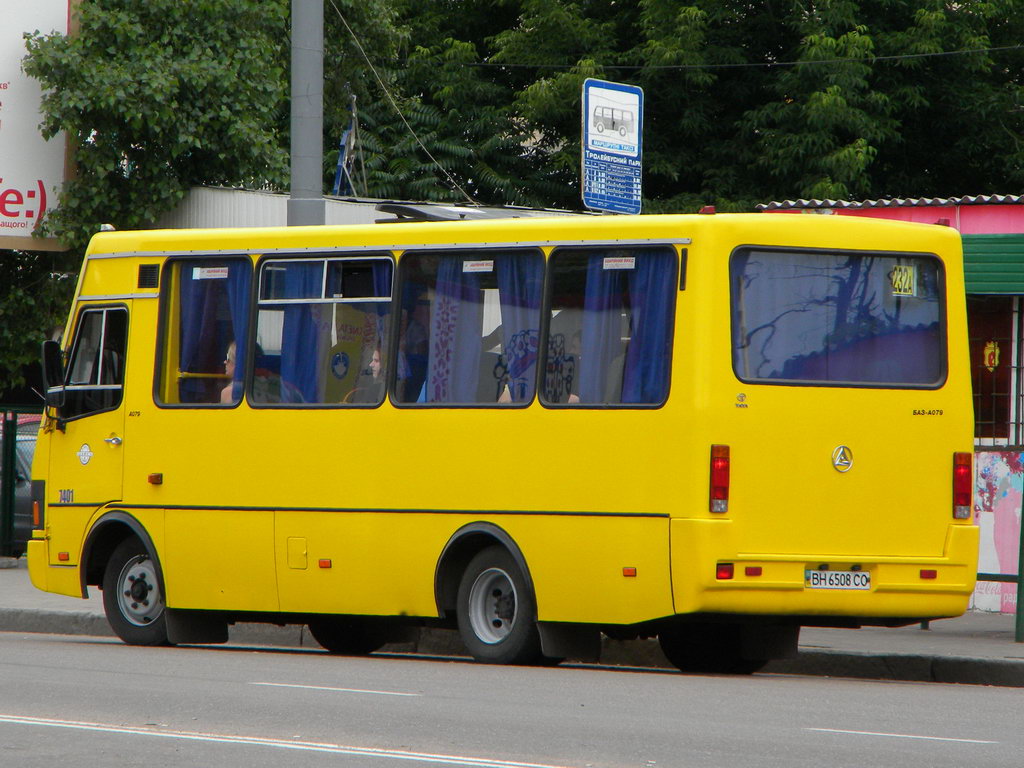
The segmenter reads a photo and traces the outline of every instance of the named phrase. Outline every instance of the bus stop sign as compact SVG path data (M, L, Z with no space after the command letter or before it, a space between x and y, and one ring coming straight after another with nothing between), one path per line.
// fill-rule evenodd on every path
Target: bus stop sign
M582 109L582 181L584 205L590 209L618 213L639 214L641 210L643 91L640 87L587 78L583 86Z

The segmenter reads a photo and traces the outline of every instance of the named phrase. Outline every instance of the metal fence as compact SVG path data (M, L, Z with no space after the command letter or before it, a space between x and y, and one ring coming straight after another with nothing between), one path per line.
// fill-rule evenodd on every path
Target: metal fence
M14 528L15 502L18 480L16 458L18 427L20 419L25 416L41 414L41 409L0 406L0 462L0 556L10 556L17 553ZM28 478L23 478L23 482L28 482Z

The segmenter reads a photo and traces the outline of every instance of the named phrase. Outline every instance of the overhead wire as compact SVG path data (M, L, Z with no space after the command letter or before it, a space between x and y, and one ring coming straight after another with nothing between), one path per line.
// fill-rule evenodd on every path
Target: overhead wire
M353 40L355 44L399 118L416 142L426 155L442 173L449 184L464 196L469 203L476 205L477 203L432 154L419 137L407 120L365 51L360 41L333 0L328 0Z

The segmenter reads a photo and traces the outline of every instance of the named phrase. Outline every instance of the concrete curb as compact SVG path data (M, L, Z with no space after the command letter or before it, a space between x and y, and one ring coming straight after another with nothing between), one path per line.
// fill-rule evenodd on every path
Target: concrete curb
M802 650L796 658L772 661L763 669L765 673L925 682L954 683L1024 688L1024 661L901 654L876 654L838 651ZM90 612L59 612L16 609L0 609L0 631L113 637L104 616ZM239 624L229 627L229 644L245 646L320 649L305 627L298 625ZM601 665L659 669L673 669L654 640L621 641L603 638ZM438 657L468 657L455 630L422 629L415 642L385 646L381 652L417 654Z
M763 671L779 674L793 674L832 677L845 677L904 681L949 683L1011 687L1024 687L1024 663L1007 660L960 657L938 657L909 654L892 654L880 655L864 653L829 651L801 651L796 659L771 661Z

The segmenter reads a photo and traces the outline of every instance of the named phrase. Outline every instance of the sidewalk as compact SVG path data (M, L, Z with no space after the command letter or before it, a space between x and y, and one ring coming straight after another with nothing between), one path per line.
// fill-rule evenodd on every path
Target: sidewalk
M1024 687L1024 644L1014 643L1015 616L972 612L961 617L933 622L927 630L920 627L844 629L804 628L801 633L799 657L771 662L763 671L772 673L975 684ZM0 561L0 631L110 636L111 632L104 617L101 592L91 588L88 601L38 591L30 583L24 558L13 563ZM242 624L230 627L230 643L237 645L265 645L319 648L303 627ZM603 646L601 663L642 667L670 667L654 641L607 641ZM424 630L416 643L391 647L387 650L443 656L466 655L454 631Z

